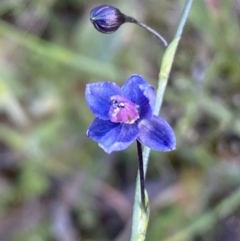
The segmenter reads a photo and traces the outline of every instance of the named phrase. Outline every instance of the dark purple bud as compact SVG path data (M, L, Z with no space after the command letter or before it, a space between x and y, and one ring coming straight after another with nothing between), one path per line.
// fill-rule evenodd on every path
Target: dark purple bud
M90 14L90 19L94 26L99 32L107 34L114 32L124 23L125 23L125 16L124 14L120 12L120 10L112 6L108 5L102 5L93 9Z

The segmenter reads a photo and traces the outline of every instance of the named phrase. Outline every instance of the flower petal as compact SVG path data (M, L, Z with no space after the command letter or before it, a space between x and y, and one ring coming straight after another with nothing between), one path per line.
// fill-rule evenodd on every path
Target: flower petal
M95 116L106 120L110 119L108 114L111 103L110 101L110 97L115 95L119 95L121 94L121 90L119 86L114 83L110 82L100 82L96 83L86 84L85 96L87 103L89 107L95 115Z
M155 101L156 96L155 93L153 86L149 85L140 75L134 75L130 76L130 77L122 87L122 95L130 100L134 103L140 106L140 111L139 109L140 114L140 118L150 118L152 115L154 109Z
M175 149L176 145L176 140L175 135L173 130L167 122L163 119L159 117L155 116L154 116L150 119L146 119L139 122L138 126L139 130L139 134L138 139L142 144L152 149L159 151L164 151L162 152L169 151Z
M114 123L108 120L102 120L98 118L95 118L95 119L87 131L87 135L91 138L98 142L100 147L106 152L109 154L114 151L119 151L127 148L137 137L138 133L138 129L137 125L133 124L129 125L131 124Z

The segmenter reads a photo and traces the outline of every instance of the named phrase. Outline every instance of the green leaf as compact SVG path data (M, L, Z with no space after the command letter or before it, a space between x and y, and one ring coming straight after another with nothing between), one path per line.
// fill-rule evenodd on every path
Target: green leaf
M180 38L175 38L170 44L166 50L163 56L163 58L159 75L160 80L161 79L168 79L169 75L172 65L176 51Z

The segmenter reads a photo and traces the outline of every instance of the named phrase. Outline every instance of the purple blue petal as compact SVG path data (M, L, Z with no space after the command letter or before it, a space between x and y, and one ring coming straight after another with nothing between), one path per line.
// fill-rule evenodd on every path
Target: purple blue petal
M176 145L176 140L175 135L173 130L167 122L163 119L159 117L155 116L154 116L150 119L145 119L140 121L138 125L139 131L139 135L137 139L144 145L152 149L159 151L164 151L162 152L169 151L175 149Z
M154 88L150 85L139 75L134 74L130 77L122 87L122 95L130 100L134 103L140 106L139 110L140 118L150 118L152 115L155 103L155 93Z
M85 96L87 103L89 107L92 111L95 116L100 118L104 120L108 120L109 119L109 115L108 114L111 103L110 102L110 97L115 95L119 95L121 94L121 90L119 86L114 83L110 82L97 82L99 83L95 83L87 84L85 92Z
M108 120L104 120L97 118L95 118L95 119L87 131L87 135L99 143L99 146L106 152L110 154L111 152L115 151L119 151L125 149L137 138L138 134L138 129L137 124L131 124L114 123Z

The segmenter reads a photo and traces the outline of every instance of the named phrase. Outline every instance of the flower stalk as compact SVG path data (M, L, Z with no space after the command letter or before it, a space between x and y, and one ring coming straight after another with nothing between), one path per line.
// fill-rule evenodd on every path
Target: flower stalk
M128 16L125 16L126 20L126 22L133 23L134 23L143 28L151 33L161 42L162 42L165 47L169 46L168 45L168 44L164 37L161 35L156 31L147 25L137 20L132 17Z
M141 143L137 140L137 149L138 153L139 167L140 183L141 195L141 199L143 207L145 207L145 180L143 164L143 155Z

